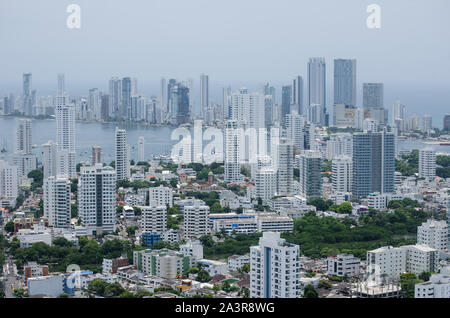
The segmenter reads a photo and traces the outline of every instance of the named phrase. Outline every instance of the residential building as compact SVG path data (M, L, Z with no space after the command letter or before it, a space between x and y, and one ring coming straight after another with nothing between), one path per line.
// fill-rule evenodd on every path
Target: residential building
M183 212L184 218L184 222L183 233L185 238L197 238L201 236L209 233L208 222L209 206L196 202L192 205L188 206L184 206L184 210Z
M418 227L417 234L417 244L425 245L438 250L447 250L448 244L448 235L449 231L447 221L438 221L431 219L423 223Z
M419 152L419 177L421 178L434 179L436 176L436 152L431 148L424 148L426 149L421 149Z
M55 228L70 228L71 226L70 219L71 221L71 204L70 200L71 192L71 184L69 180L66 176L50 176L44 180L43 188L44 196L43 194L44 210L44 217L48 219L49 225Z
M320 198L322 195L322 157L320 153L316 151L310 150L306 150L301 153L298 159L299 165L299 170L300 194L307 199L312 198Z
M151 202L149 206L145 206L141 207L142 214L141 219L141 227L142 233L156 233L162 235L167 229L167 209L166 205L158 205Z
M298 245L291 244L280 238L280 233L269 232L265 232L259 241L259 245L250 247L250 298L298 298L300 294L299 282L300 274L299 247Z
M328 272L327 270L328 275L342 277L346 276L349 277L353 277L359 275L361 268L361 260L358 258L350 254L339 254L336 256L328 257L327 260Z
M357 197L365 197L371 193L375 192L386 193L392 193L395 189L394 181L395 165L395 134L388 132L366 132L364 133L355 133L353 136L353 194Z
M116 174L112 167L98 164L90 167L81 167L78 183L78 210L82 226L86 227L88 235L100 235L104 232L114 232L116 225Z
M160 185L159 187L150 187L149 190L149 202L153 202L153 204L160 205L162 205L172 207L173 205L173 192L171 188Z
M120 129L116 127L115 136L115 167L117 175L117 180L128 180L130 177L130 148L128 144L127 146L126 139L126 130Z

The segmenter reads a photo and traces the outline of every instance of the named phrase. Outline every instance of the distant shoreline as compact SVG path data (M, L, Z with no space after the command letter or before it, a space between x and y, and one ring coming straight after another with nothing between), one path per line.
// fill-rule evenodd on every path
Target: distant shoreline
M76 123L98 124L119 125L141 126L148 127L163 127L172 128L175 126L164 124L156 124L137 122L130 122L108 121L95 121L79 120L75 120ZM38 118L31 116L9 115L0 115L0 118L13 118L26 119L44 121L56 121L56 118Z

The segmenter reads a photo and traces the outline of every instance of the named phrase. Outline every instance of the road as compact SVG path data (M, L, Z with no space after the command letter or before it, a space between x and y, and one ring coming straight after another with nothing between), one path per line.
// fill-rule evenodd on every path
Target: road
M20 280L17 276L17 271L16 267L11 259L7 258L5 266L4 264L4 278L3 285L5 296L5 298L14 298L14 289L22 288Z

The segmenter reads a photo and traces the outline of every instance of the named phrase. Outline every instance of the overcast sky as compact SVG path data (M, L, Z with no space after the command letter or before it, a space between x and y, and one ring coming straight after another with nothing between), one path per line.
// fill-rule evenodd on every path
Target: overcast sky
M33 86L44 94L56 89L56 73L65 72L67 90L86 90L91 87L107 88L107 81L112 76L130 76L139 78L139 88L148 94L158 94L157 90L144 89L157 84L160 77L198 80L200 73L208 73L214 86L269 81L276 83L288 83L296 75L306 76L306 64L309 57L322 56L326 58L328 71L327 76L331 84L333 58L356 58L358 62L358 82L383 82L388 85L445 87L448 92L450 68L450 0L444 0L189 0L0 0L0 93L21 90L22 72L33 72ZM66 7L73 2L81 6L81 29L68 29ZM374 2L381 6L381 29L368 29L366 7Z

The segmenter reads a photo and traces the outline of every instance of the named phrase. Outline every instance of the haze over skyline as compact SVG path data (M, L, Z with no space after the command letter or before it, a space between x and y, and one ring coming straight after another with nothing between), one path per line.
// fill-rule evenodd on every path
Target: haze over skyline
M325 57L327 64L327 106L332 104L333 58L355 58L358 62L358 105L362 102L362 82L385 82L385 107L389 109L392 102L398 98L408 106L408 110L429 108L433 116L446 112L449 100L450 42L445 40L450 23L446 15L450 8L448 0L422 1L351 0L343 1L320 0L313 3L295 0L250 0L136 1L49 0L36 2L21 0L3 0L0 4L0 40L4 48L0 62L0 93L21 92L22 73L33 72L33 87L38 89L38 94L54 94L56 90L56 73L65 72L67 90L74 95L87 94L88 88L96 87L105 90L110 76L129 76L138 78L140 91L147 95L159 95L159 81L161 77L182 79L194 78L197 91L200 72L210 75L211 98L220 102L222 86L231 85L235 88L245 85L253 90L266 80L277 87L279 97L281 84L289 84L296 74L307 80L306 67L309 57L318 56ZM381 29L370 29L366 27L367 7L371 2L381 6ZM66 8L71 2L81 6L81 29L68 29ZM425 102L432 104L424 107Z

